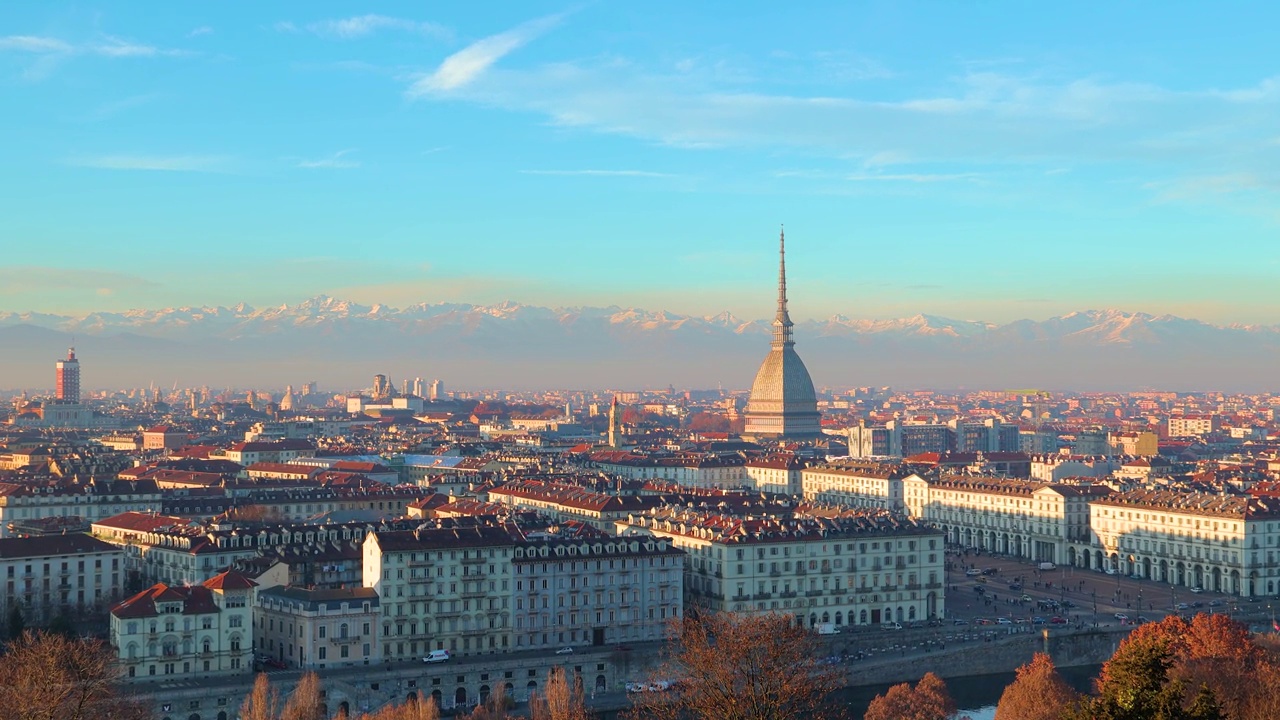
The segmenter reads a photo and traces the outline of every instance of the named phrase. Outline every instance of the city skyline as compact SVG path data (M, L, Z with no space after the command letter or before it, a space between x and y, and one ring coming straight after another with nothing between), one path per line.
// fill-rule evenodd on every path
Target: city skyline
M145 11L107 6L17 6L0 9L0 84L20 109L0 120L10 137L1 205L12 239L0 277L0 311L73 313L184 306L281 305L323 293L367 304L518 301L543 306L633 306L697 315L769 316L772 269L768 252L781 222L790 230L795 318L895 318L921 313L997 323L1110 307L1229 323L1280 324L1280 310L1270 292L1280 268L1267 254L1276 228L1279 68L1262 63L1277 10L1257 3L1227 16L1208 7L1034 8L999 3L976 9L922 4L814 5L801 8L651 5L642 10L546 3L486 8L390 3L361 14L330 3Z

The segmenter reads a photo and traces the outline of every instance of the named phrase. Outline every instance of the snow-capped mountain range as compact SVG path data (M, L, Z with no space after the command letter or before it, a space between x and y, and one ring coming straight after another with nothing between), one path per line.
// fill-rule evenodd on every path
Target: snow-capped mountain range
M69 316L34 313L0 313L0 388L47 386L51 363L73 337L85 367L85 386L123 386L151 381L270 386L316 378L331 387L359 387L376 371L402 377L442 378L452 387L625 387L634 386L747 387L768 346L769 319L745 320L727 311L708 317L617 307L550 308L509 302L493 305L426 303L397 308L319 296L294 305L172 308ZM1272 388L1271 358L1280 350L1280 326L1216 325L1175 316L1092 309L1039 321L1023 320L1002 324L923 315L891 320L857 319L842 315L796 323L797 347L819 386L1013 387L1022 386L1086 389L1157 388Z

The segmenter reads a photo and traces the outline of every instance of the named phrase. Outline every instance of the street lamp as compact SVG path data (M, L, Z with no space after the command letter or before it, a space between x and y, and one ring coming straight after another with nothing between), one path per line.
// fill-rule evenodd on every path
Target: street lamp
M1096 589L1091 591L1093 606L1094 622L1094 626L1097 627L1099 623L1098 624L1097 604L1096 593Z

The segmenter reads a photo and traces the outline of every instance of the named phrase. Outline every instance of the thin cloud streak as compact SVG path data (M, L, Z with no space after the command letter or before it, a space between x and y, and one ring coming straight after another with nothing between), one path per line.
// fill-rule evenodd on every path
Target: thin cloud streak
M356 150L352 148L339 151L328 157L316 160L302 160L296 165L301 168L314 169L347 169L359 167L360 163L354 160L342 159Z
M174 57L190 55L189 51L177 49L168 49L132 42L115 36L103 36L101 41L76 45L55 37L17 35L0 37L0 50L8 50L41 55L95 55L115 58L138 57L154 57L163 56Z
M671 174L659 172L627 169L619 170L585 169L583 170L521 170L520 174L558 176L594 176L617 177L675 177Z
M306 25L307 30L319 36L347 40L365 37L382 30L398 30L440 39L448 39L452 37L452 31L443 25L425 21L418 21L375 14L367 14L348 18L319 21ZM293 23L277 24L277 28L285 31L296 32L297 28Z
M121 155L103 155L101 156L78 157L67 160L67 164L80 167L114 170L176 172L222 172L228 170L228 158L221 156L199 156L193 155L171 156Z
M414 82L408 90L409 97L414 98L441 92L460 89L474 81L496 62L558 24L563 16L558 14L527 22L510 30L484 38L447 57L433 73Z
M0 50L11 50L34 53L68 53L73 51L73 47L67 43L56 38L33 36L8 36L0 38Z

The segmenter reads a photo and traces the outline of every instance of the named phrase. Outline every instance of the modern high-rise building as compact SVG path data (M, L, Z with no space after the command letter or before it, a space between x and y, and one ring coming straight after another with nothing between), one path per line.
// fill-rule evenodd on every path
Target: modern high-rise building
M746 424L744 436L759 439L811 439L822 435L815 391L809 372L794 349L793 326L787 307L785 260L785 236L780 234L780 259L776 316L773 322L773 337L771 350L760 367L753 384L746 412Z
M68 349L67 359L56 362L56 399L65 403L78 404L80 400L80 366L75 354L74 347Z
M429 399L435 401L444 399L444 386L442 380L436 379L431 382L430 386Z

